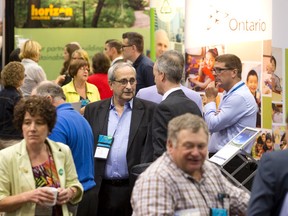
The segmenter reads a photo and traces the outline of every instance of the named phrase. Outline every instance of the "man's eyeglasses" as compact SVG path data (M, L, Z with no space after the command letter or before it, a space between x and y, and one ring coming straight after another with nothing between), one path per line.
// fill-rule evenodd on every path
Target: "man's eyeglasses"
M129 81L130 85L133 85L136 81L136 79L134 78L129 79L131 80L124 79L118 80L114 80L114 81L119 83L123 86L126 86L128 83Z
M129 44L127 45L122 45L121 48L124 49L125 47L129 47L134 46Z
M223 70L224 71L227 70L225 71L230 70L234 70L234 68L214 68L215 73L217 74L221 74Z

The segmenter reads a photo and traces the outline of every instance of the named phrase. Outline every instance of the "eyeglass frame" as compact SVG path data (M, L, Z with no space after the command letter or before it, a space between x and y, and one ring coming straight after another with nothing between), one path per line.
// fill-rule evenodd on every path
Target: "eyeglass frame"
M82 70L90 72L90 68L87 66L83 66L78 69L81 70Z
M130 85L134 85L135 84L137 80L134 78L130 78L128 81L128 79L114 80L113 81L113 82L117 82L120 83L121 86L127 86L128 82L129 82Z
M226 68L214 68L215 75L216 74L218 75L222 73L222 71L227 70L233 70L236 68L230 68L224 67Z
M128 44L126 45L121 45L121 49L123 50L124 48L133 46L133 44Z

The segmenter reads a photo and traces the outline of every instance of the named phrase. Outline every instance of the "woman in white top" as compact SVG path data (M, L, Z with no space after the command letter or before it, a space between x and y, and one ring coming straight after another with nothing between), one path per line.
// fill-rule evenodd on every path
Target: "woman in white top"
M25 69L25 74L24 83L21 88L21 90L23 94L23 96L28 96L30 95L33 88L39 83L45 80L47 80L46 75L43 69L38 63L40 56L41 45L37 42L32 40L27 40L23 45L23 46L20 53L21 62L23 65Z

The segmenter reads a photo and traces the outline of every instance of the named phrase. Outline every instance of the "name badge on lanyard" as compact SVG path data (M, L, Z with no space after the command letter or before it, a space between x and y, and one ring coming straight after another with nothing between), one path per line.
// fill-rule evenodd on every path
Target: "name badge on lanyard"
M98 141L96 149L94 156L95 158L102 159L107 159L113 142L113 138L112 136L100 135L99 134Z

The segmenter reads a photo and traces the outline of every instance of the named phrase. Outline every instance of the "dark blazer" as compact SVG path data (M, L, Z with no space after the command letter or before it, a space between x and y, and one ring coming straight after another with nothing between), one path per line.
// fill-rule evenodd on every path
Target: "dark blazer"
M202 114L199 108L195 102L191 100L186 96L182 90L177 90L169 94L167 98L158 105L156 109L152 124L152 140L154 152L154 160L163 154L162 153L166 151L167 129L168 123L171 119L175 117L186 113L190 113L198 115L202 117Z
M147 140L151 140L151 138L147 137L148 128L151 127L151 123L154 112L156 105L155 103L140 99L134 97L133 102L131 121L128 144L127 155L126 155L129 174L131 177L131 168L135 165L139 164L143 162L148 162L146 158L152 158L153 152L146 152L145 144ZM99 134L107 135L108 125L109 112L109 108L111 103L111 98L91 103L86 106L84 116L87 120L91 126L94 136L94 153L95 151ZM101 185L101 182L104 174L106 161L107 160L95 159L95 179L97 186ZM151 156L147 155L150 154Z
M251 196L248 208L247 215L252 216L262 216L279 215L285 197L288 192L288 166L287 168L288 160L288 149L285 150L272 152L263 154L257 169L256 174L254 178L251 192Z
M22 139L22 131L15 128L13 124L13 118L14 108L17 103L22 97L21 93L14 87L8 86L10 87L5 87L0 93L0 138L3 139Z

